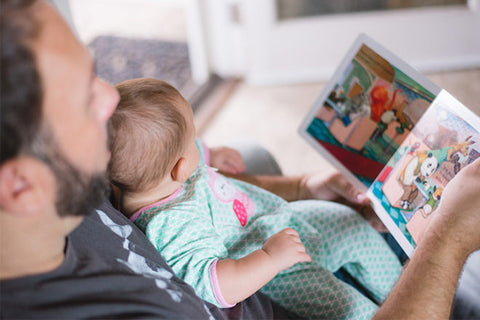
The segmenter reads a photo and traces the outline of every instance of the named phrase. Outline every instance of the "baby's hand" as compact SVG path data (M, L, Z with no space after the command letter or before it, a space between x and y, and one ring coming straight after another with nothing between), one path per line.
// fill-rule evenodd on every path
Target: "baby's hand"
M245 166L242 158L240 154L237 150L231 148L225 147L218 147L216 148L210 148L210 166L217 168L219 171L227 173L236 174L243 172L245 170Z
M272 258L279 272L286 269L299 262L307 262L311 261L311 257L305 252L305 248L300 239L298 232L290 228L286 228L270 237L265 243L262 249Z

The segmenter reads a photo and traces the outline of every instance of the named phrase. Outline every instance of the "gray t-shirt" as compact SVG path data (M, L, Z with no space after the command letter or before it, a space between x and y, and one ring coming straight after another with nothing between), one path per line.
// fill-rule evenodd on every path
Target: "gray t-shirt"
M257 294L229 310L221 310L200 300L195 294L192 288L176 277L160 255L137 228L107 202L94 212L85 218L84 222L68 237L65 261L59 268L51 272L20 278L0 281L0 297L1 305L0 318L136 318L199 319L222 319L226 318L249 319L288 318L293 316L281 309L264 296Z

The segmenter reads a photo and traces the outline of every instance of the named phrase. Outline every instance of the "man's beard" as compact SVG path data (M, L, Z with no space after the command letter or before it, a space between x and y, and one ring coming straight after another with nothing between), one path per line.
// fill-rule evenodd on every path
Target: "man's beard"
M56 208L59 215L62 216L71 215L80 216L89 214L105 200L109 192L109 181L105 172L88 175L75 168L68 160L63 157L57 159L50 164L50 167L56 176L57 186Z
M98 207L108 196L110 188L106 171L90 174L85 173L78 169L63 155L50 130L43 128L33 145L33 151L34 155L48 165L55 175L57 187L56 198L56 208L59 216L85 216L92 212L94 208Z

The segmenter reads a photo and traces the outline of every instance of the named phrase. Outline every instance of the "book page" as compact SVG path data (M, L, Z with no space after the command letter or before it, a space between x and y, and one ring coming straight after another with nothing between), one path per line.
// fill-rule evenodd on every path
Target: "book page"
M347 176L360 190L365 192L408 135L440 90L406 63L363 34L356 41L308 115L299 130L300 134Z
M376 212L407 254L411 256L422 237L426 227L434 215L444 189L450 180L461 170L480 156L480 118L470 111L447 92L443 90L438 96L397 150L369 189L368 194L372 200Z

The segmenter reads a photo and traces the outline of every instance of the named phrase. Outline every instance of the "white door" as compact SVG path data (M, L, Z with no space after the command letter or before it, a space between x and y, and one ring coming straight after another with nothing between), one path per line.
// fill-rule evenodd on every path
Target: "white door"
M225 1L206 0L206 31L209 41L209 63L211 70L222 75L234 75L243 76L249 82L255 84L271 84L315 81L328 79L359 33L366 33L410 64L424 72L480 67L480 0L364 0L360 1L340 0L232 0ZM368 7L368 11L352 11L347 5L358 4L360 9ZM384 7L391 5L402 9L374 10L378 4ZM323 14L333 3L338 6L332 10L346 12ZM423 7L414 6L418 1Z

